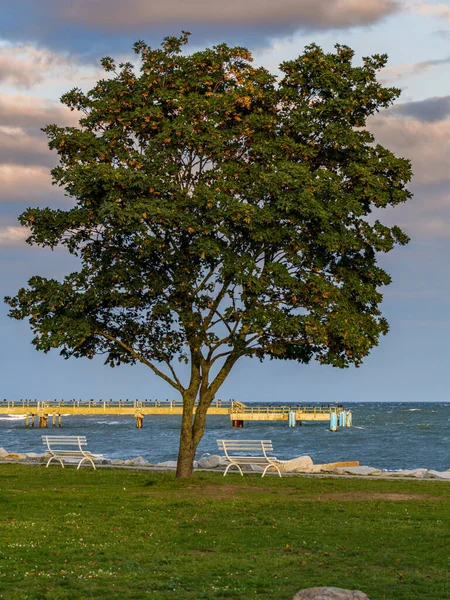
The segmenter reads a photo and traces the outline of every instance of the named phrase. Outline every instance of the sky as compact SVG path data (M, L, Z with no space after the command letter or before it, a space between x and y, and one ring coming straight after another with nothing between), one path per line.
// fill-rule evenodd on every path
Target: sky
M76 125L75 115L58 102L61 95L75 86L88 91L103 74L98 61L106 55L133 61L132 44L140 38L157 47L165 35L177 35L182 29L191 31L190 51L223 42L249 47L256 62L276 73L279 63L296 57L312 41L331 52L336 42L354 48L356 61L374 53L387 53L390 61L379 77L383 83L401 88L402 93L395 105L371 118L368 125L378 142L412 161L414 176L409 189L415 194L407 204L383 212L384 222L401 226L411 238L410 244L379 257L380 264L392 275L392 284L384 290L383 310L391 329L359 368L338 369L313 363L304 366L294 362L241 360L219 392L219 398L258 402L400 402L449 401L450 379L450 28L450 1L412 0L271 0L164 0L0 0L2 19L0 23L0 297L15 294L32 275L60 278L77 267L63 250L49 251L26 245L27 232L16 219L29 206L69 208L74 202L51 184L50 170L57 162L41 129L45 124ZM8 307L0 300L0 398L73 399L177 398L172 389L142 365L108 368L100 358L63 360L56 351L45 355L33 349L29 324L7 318Z

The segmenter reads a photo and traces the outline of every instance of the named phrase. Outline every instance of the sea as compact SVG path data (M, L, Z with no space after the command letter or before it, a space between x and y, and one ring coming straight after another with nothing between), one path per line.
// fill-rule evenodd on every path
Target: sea
M274 454L281 459L289 459L303 455L309 455L315 464L358 460L361 464L389 471L394 470L420 468L443 470L450 469L450 403L387 403L347 403L344 409L352 411L353 426L349 428L340 428L335 432L330 431L328 422L305 422L300 426L291 429L286 422L246 422L243 429L232 429L229 416L208 415L206 431L198 447L197 459L209 454L217 454L216 439L260 439L273 440ZM129 459L141 456L153 464L177 459L181 418L177 416L145 415L143 428L137 430L133 416L110 417L62 415L62 428L52 428L50 418L48 429L25 428L25 417L1 415L0 420L0 446L11 452L29 452L42 453L44 449L41 439L42 434L83 435L87 437L89 450L111 459Z

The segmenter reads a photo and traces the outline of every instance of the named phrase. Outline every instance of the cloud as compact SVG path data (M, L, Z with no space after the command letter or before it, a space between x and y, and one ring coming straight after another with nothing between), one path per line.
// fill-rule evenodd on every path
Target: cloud
M416 184L422 184L435 183L441 181L450 181L450 121L438 121L428 122L409 117L397 117L391 114L392 111L387 111L370 119L368 124L369 128L374 134L377 141L393 151L398 155L411 159L414 173L414 180Z
M93 1L79 0L59 10L70 21L104 30L116 30L132 29L143 26L166 25L173 23L201 23L206 25L233 26L267 26L274 29L318 29L341 28L371 24L398 9L398 3L392 0L332 0L279 0L275 2L271 0L229 0L225 3L221 0L192 0L188 3L177 0L129 0L126 4L121 0L99 0Z
M13 85L20 88L30 88L39 83L54 76L56 71L60 74L69 72L72 67L72 62L67 58L47 50L37 48L31 45L21 45L17 46L8 46L0 47L0 83Z
M445 96L441 97L434 97L419 101L405 103L397 105L389 111L404 116L413 117L420 120L430 122L442 120L450 115L450 96Z
M380 82L389 83L409 77L417 76L431 69L445 65L450 64L450 55L448 57L423 61L417 63L394 65L389 65L384 68L380 76Z
M2 183L0 190L0 202L16 202L18 201L31 203L44 198L53 198L57 195L61 196L61 189L51 184L51 177L49 169L41 166L32 166L4 164L0 166L0 180Z
M430 4L425 2L421 2L414 6L414 10L420 14L426 16L435 16L439 18L444 18L450 22L450 7L446 4L442 3L436 4Z
M130 48L131 43L137 39L153 40L169 34L177 34L182 29L188 29L195 33L195 43L221 41L234 42L251 46L260 46L270 38L299 31L341 29L374 24L391 14L402 9L401 0L272 0L160 0L81 0L74 1L47 0L15 0L0 22L0 35L7 39L31 43L56 48L70 48L79 55L94 57L105 51L116 53Z
M395 155L411 159L414 176L410 187L415 196L405 204L377 215L383 222L400 225L412 238L418 237L431 239L442 238L450 238L450 120L423 120L410 116L401 116L391 109L371 118L367 125L375 136L376 141L391 150Z
M25 245L25 239L29 236L30 232L27 228L19 226L10 226L6 227L0 227L0 245L5 245L9 246L14 245Z
M46 166L52 168L57 164L57 157L48 148L47 142L43 133L40 137L32 136L19 129L9 128L0 128L0 163L5 164L35 165Z
M9 126L19 127L28 131L38 131L47 124L54 123L63 126L74 126L78 125L79 115L76 111L72 112L66 106L54 101L50 101L40 97L18 94L7 94L0 92L0 127L5 126Z

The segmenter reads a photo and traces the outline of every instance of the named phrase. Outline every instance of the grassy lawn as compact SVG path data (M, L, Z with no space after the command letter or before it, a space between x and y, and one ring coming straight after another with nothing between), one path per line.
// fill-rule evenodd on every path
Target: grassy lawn
M81 470L0 464L0 599L149 598L207 600L226 598L288 600L301 588L323 585L362 589L373 600L417 599L450 600L449 550L450 484L443 482L261 477L199 473L190 481L176 481L173 474L118 470Z

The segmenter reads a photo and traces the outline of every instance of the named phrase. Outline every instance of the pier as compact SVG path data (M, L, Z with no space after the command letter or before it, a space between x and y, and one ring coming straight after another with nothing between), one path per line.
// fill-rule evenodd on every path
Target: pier
M50 420L53 427L61 427L63 415L130 416L134 417L137 428L142 428L145 416L154 415L182 415L183 405L181 401L169 400L65 400L48 400L44 401L30 400L6 400L0 401L0 415L21 415L25 417L26 427L34 427L36 421L40 428L46 428ZM305 421L329 421L331 426L335 423L344 426L351 426L351 412L345 410L342 405L297 405L275 406L271 405L249 406L237 401L215 400L208 409L207 415L225 415L229 416L232 426L239 428L244 426L245 421L286 421L291 428Z

